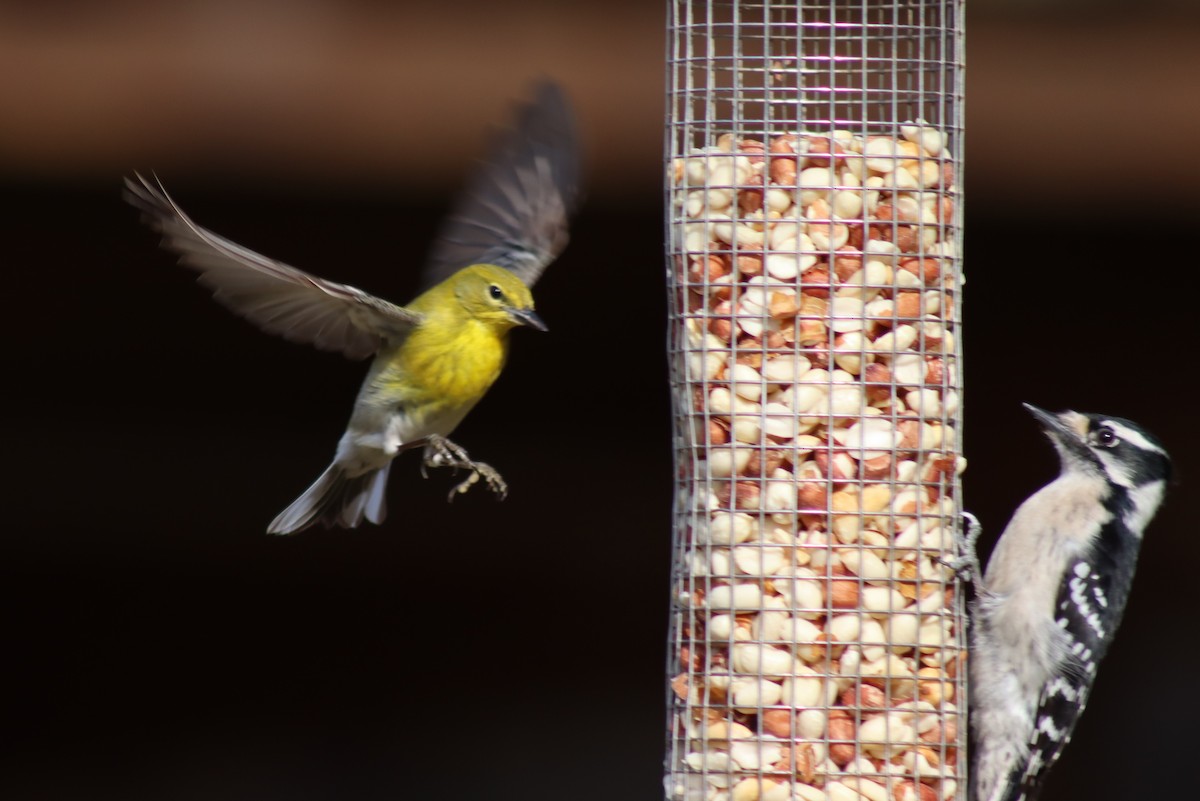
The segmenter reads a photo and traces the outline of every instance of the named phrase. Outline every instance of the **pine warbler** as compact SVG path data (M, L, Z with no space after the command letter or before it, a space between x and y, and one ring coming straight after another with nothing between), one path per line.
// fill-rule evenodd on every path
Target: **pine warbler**
M440 232L422 276L426 290L407 306L397 306L350 286L327 281L246 249L194 223L156 182L139 175L126 180L126 197L164 237L163 245L179 253L181 263L200 272L200 282L213 290L215 299L270 333L359 359L375 354L333 462L303 494L269 524L268 533L289 534L316 524L354 528L365 519L377 524L385 520L387 476L393 459L404 450L423 448L423 466L467 469L471 474L450 492L451 499L481 479L502 498L508 488L495 468L474 460L448 437L499 376L507 356L509 331L517 325L547 330L534 310L530 287L567 244L567 219L577 203L578 151L569 104L559 88L547 82L539 87L534 102L519 109L516 128L502 136Z

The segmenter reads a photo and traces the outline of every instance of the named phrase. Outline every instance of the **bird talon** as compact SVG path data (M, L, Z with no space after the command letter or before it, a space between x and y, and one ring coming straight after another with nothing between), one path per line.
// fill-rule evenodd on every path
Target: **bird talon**
M458 467L470 464L467 452L461 447L441 435L431 435L428 439L426 456L424 464L430 467Z
M448 502L452 502L456 496L467 492L474 483L478 482L478 473L472 472L467 478L452 488L448 496Z
M507 495L507 486L497 471L486 463L471 461L465 449L439 435L433 435L429 439L425 458L422 465L423 473L425 467L449 467L456 471L460 468L470 470L470 474L450 491L448 498L451 502L457 495L465 493L482 478L490 489L502 499Z
M982 533L982 526L977 517L970 512L962 511L961 517L966 529L965 535L960 527L955 530L955 537L960 555L954 558L940 557L936 561L955 572L956 579L981 587L981 572L977 551L977 542Z
M475 475L482 475L491 491L498 496L500 500L504 500L507 495L507 485L498 472L489 465L479 463L475 466L477 471Z

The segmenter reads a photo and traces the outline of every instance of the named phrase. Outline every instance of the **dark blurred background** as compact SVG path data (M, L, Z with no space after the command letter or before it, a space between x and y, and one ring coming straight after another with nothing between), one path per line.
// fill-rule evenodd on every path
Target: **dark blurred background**
M0 196L3 200L6 506L0 586L4 638L0 794L4 799L241 800L660 798L671 491L668 388L665 374L661 188L664 3L628 1L416 4L412 2L0 2ZM1150 531L1128 618L1047 799L1120 800L1176 793L1192 781L1200 649L1188 588L1200 548L1189 528L1196 354L1199 19L1190 1L1101 2L972 0L968 17L966 501L995 537L1017 503L1054 474L1054 456L1018 403L1118 413L1149 425L1169 445L1184 479ZM415 456L396 463L386 526L271 539L263 528L328 462L365 368L264 335L211 302L119 198L121 175L153 168L199 222L264 253L400 301L410 297L427 242L492 126L537 75L557 77L574 96L587 149L590 194L569 250L536 288L549 335L517 332L511 367L455 438L505 474L513 493L502 505L478 490L448 506L449 476L420 479Z

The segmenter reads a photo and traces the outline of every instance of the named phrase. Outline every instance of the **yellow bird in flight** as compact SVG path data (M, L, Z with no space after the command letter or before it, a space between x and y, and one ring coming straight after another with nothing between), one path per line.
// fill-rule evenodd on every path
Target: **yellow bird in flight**
M386 483L392 461L401 451L423 448L423 466L467 469L471 474L451 491L451 499L481 479L502 498L508 488L495 468L472 459L448 437L499 376L507 357L509 331L518 325L547 330L535 312L530 287L568 243L568 220L578 204L579 154L572 113L562 89L549 82L538 85L533 103L519 107L515 128L499 137L486 161L442 227L421 276L425 292L403 307L350 286L328 281L246 249L194 223L157 182L140 175L126 179L126 197L163 236L163 246L180 254L180 263L201 273L198 281L213 290L215 299L270 333L359 359L374 356L333 462L305 492L269 524L268 533L289 534L317 524L355 528L365 519L378 524L386 518Z

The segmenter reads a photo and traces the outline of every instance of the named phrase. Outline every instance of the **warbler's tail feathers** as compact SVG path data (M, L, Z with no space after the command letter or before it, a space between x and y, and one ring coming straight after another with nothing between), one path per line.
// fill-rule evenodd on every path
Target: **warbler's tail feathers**
M320 523L326 527L356 528L365 519L377 525L386 518L386 487L390 463L382 468L355 476L349 476L344 469L335 462L295 501L272 521L267 530L271 534L291 534Z

